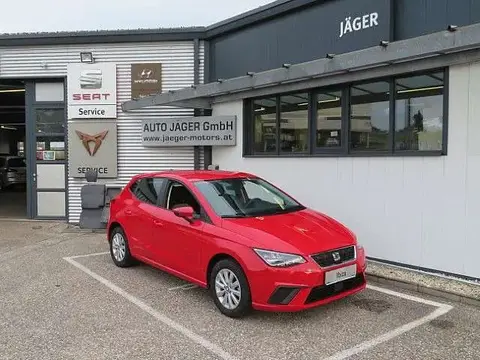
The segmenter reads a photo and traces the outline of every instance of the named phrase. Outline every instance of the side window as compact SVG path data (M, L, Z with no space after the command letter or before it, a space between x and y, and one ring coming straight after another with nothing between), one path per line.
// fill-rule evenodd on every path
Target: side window
M140 201L154 205L158 205L157 204L158 199L161 194L162 189L167 179L159 178L143 178L134 183L131 187L131 190L135 197Z
M178 182L172 182L168 189L167 196L167 201L166 205L168 210L173 210L178 207L185 206L191 206L194 210L196 214L200 215L201 211L201 207L200 205L190 191L182 184Z
M0 158L0 168L2 168L5 164L5 159L4 158Z

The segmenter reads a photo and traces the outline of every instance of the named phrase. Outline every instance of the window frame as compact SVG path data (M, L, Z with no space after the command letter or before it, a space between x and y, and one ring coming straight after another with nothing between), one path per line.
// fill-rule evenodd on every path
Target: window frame
M142 177L133 183L129 188L129 190L134 198L138 201L149 205L159 207L160 200L161 200L165 191L165 189L168 183L167 179L163 178L153 177ZM158 194L157 195L156 203L147 202L143 200L138 198L134 190L134 187L137 187L141 181L147 181L152 178L152 182L155 179L160 179L164 181L164 183L162 184Z
M428 156L448 156L448 127L449 121L448 117L449 89L449 67L442 67L432 69L400 74L329 86L267 95L256 98L245 99L243 103L243 143L242 156L246 158L253 157L267 158L312 157L391 157ZM396 88L396 80L430 74L443 73L443 99L442 146L442 150L396 150L395 140L396 128L396 103L397 99ZM350 118L351 108L351 92L352 86L371 83L383 81L389 83L389 123L388 146L386 150L356 150L350 148L351 142L350 130L351 126ZM285 96L308 93L309 100L308 115L308 152L280 152L279 136L280 132L280 97ZM317 115L317 105L316 98L318 94L340 90L341 94L341 129L342 133L341 140L341 146L337 148L321 147L316 147ZM276 98L276 135L276 151L267 153L254 150L255 142L255 126L254 101Z
M196 219L204 222L212 224L213 223L207 212L199 199L189 186L180 180L167 177L160 177L166 180L166 182L162 190L161 195L159 195L159 201L157 202L157 206L164 210L169 211L171 214L175 211L167 208L167 202L169 190L174 183L177 183L185 187L190 193L192 197L196 200L199 205L200 209L200 216Z

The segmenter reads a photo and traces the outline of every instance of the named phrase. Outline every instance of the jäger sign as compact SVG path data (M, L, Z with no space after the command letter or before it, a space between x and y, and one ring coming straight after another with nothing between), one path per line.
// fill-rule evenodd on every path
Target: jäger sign
M160 147L183 146L236 146L236 116L207 116L205 117L195 117L157 120L143 120L142 137L144 146Z

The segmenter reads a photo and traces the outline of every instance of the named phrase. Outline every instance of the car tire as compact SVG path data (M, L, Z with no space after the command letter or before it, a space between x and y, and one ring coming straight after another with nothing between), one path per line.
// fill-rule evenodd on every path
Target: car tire
M133 266L136 262L132 256L130 251L127 237L124 231L121 227L115 227L110 233L109 244L111 257L115 265L122 268Z
M209 286L212 298L216 306L222 314L232 318L239 318L248 314L251 310L251 295L247 277L239 264L233 260L229 259L222 259L214 265L210 275ZM218 286L216 279L220 280L223 287Z

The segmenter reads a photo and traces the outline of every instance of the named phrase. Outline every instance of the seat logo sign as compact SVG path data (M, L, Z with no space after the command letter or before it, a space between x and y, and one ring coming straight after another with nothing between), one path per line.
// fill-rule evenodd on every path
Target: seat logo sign
M101 146L103 141L108 133L108 130L102 132L94 135L92 135L85 133L76 130L76 132L81 141L82 141L83 145L90 156L94 156L97 152ZM91 143L95 144L94 145L92 150Z
M83 89L101 89L102 87L103 80L102 71L99 69L89 69L81 72L79 80L80 82L80 87Z
M334 261L337 262L341 260L341 257L339 252L333 252L332 255Z

